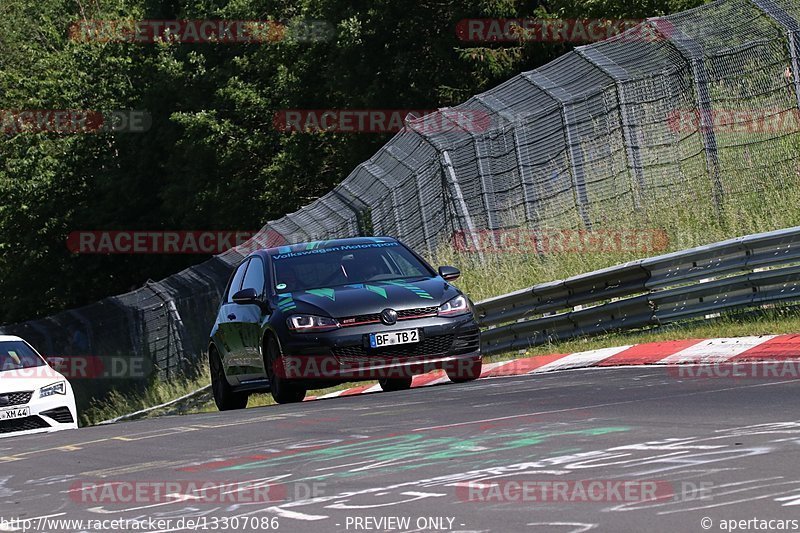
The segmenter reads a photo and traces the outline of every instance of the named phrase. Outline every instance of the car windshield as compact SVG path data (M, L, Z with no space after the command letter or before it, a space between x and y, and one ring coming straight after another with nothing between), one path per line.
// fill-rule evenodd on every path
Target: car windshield
M275 287L278 292L287 292L343 285L426 277L435 275L410 252L403 246L396 242L345 245L299 251L273 255Z
M0 372L43 366L47 363L25 343L21 341L4 341L0 343Z

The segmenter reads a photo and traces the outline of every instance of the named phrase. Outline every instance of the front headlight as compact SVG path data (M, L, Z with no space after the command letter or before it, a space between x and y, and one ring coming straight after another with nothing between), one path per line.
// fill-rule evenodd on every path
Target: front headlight
M54 383L41 388L40 391L40 398L44 398L53 395L57 394L64 395L66 394L66 382L60 381L61 382Z
M290 330L297 332L325 331L340 328L339 323L334 318L312 315L293 315L287 318L287 325Z
M439 316L455 316L469 313L471 312L466 296L460 295L439 306L438 313Z

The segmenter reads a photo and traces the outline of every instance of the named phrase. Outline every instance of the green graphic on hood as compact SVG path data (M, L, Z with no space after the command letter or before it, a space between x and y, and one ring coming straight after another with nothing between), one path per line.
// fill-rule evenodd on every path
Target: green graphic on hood
M388 298L386 290L382 287L371 285L364 284L364 288L368 290L381 296L385 299L387 299Z
M285 312L296 308L296 305L294 301L291 293L282 293L278 295L278 306L280 310Z
M401 287L411 291L415 293L419 297L425 299L434 299L429 293L422 289L410 283L404 281L398 280L394 281L387 281L386 283Z
M335 301L335 290L331 288L320 288L318 289L312 289L305 291L308 293L320 297L325 297L331 299L329 300Z

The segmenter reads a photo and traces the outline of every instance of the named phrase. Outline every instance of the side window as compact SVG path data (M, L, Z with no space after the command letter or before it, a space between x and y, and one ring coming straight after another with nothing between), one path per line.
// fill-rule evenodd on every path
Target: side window
M253 257L250 262L245 275L242 289L249 288L254 288L259 296L263 296L265 283L263 261L257 257Z
M242 281L244 277L248 262L246 261L238 267L230 285L226 299L226 303L232 303L232 298L235 293L239 291Z
M402 255L393 250L389 250L388 254L399 268L402 276L407 277L427 276L428 274L419 267L414 265Z

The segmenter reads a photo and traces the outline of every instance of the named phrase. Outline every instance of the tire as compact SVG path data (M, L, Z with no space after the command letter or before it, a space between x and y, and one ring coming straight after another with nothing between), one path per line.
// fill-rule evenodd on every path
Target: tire
M280 348L276 339L270 335L266 343L266 363L270 386L270 392L275 402L281 404L302 402L305 397L307 391L304 387L294 383L276 374L275 369L276 362L280 356Z
M455 369L447 369L446 372L450 380L455 383L462 383L474 380L480 377L482 369L482 360L479 358L468 361L462 360L456 362L457 368Z
M406 390L410 388L412 383L412 377L403 377L401 378L384 378L379 380L379 384L384 392L390 392L395 391Z
M211 377L211 385L215 403L219 411L243 409L247 406L249 395L245 393L236 393L227 382L221 360L216 350L212 348L209 352L209 361Z

